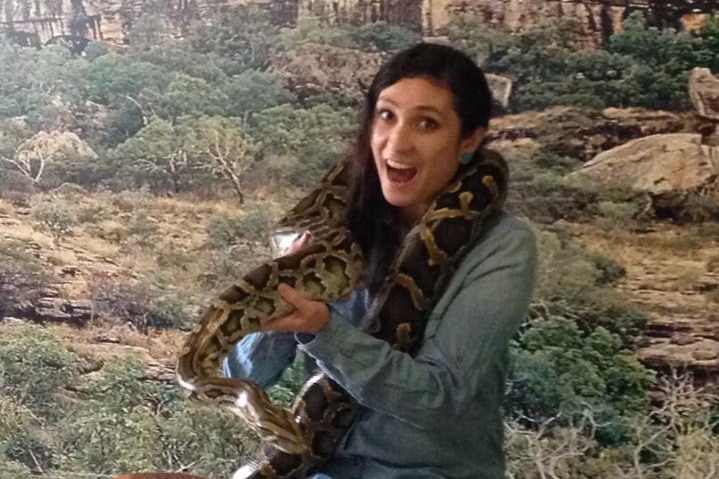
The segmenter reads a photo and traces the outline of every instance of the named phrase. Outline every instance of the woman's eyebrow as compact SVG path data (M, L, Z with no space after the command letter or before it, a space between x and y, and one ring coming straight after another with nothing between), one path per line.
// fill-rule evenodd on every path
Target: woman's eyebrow
M413 110L420 111L431 112L436 114L440 116L444 116L442 112L436 107L429 105L420 105L413 108ZM384 98L380 96L377 101L377 103L387 103L396 107L399 106L396 102L388 98Z

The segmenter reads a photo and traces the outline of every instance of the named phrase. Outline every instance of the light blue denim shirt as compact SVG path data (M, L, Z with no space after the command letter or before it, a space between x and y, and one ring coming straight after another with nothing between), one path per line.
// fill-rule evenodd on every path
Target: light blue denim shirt
M224 362L225 376L250 379L266 387L275 383L293 359L298 347L316 361L318 365L362 404L356 421L322 472L336 479L502 479L504 475L503 432L501 405L506 381L508 344L524 318L534 287L537 257L535 236L526 225L506 213L502 213L489 220L490 226L481 241L463 259L429 318L422 347L414 358L393 348L389 344L361 331L357 326L367 307L367 291L356 291L348 302L331 304L330 322L319 334L299 337L285 333L267 333L248 336L238 344Z

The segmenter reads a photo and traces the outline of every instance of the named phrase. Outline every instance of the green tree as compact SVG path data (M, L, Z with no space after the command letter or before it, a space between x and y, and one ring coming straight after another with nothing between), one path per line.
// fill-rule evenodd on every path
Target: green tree
M223 81L227 76L222 66L223 59L213 52L201 53L192 49L188 41L184 40L166 40L158 45L153 45L138 51L132 50L131 58L163 67L170 71L183 73L191 77L200 78L210 83Z
M342 48L358 49L362 47L351 34L349 27L337 24L331 24L325 19L318 17L310 17L300 20L295 27L282 29L277 38L277 48L280 50L288 50L307 43L329 45Z
M245 200L241 180L242 174L251 167L260 146L245 132L244 123L241 119L216 116L203 116L196 118L186 116L178 119L175 125L166 120L155 119L133 137L117 147L111 154L112 161L121 166L122 170L117 174L129 176L135 184L143 182L153 182L156 190L162 190L164 184L169 183L174 193L188 189L192 186L212 181L219 176L230 184L240 203Z
M123 142L149 123L155 115L156 104L162 97L173 77L172 73L168 69L149 62L135 59L126 55L110 53L99 57L91 62L81 85L83 98L106 107L110 110L105 122L103 141L111 147Z
M678 32L672 29L659 29L655 27L647 27L643 15L639 12L635 12L624 21L623 31L611 37L606 48L611 53L617 53L632 58L636 63L636 67L623 78L633 96L633 105L654 108L677 109L688 106L688 80L689 70L697 65L696 45L697 41L689 32Z
M129 97L138 100L142 91L150 89L159 92L164 91L172 79L170 71L163 67L144 61L134 59L126 55L111 53L99 57L92 61L87 69L84 80L83 93L86 99L105 105L115 105L124 101Z
M176 73L165 91L159 92L155 91L152 103L157 105L155 112L164 118L173 121L181 116L190 115L216 115L223 112L228 98L214 85L200 78L194 77L181 73Z
M129 177L136 186L143 181L155 184L157 189L161 189L166 182L170 184L171 190L176 193L184 190L192 181L194 173L194 168L190 160L184 140L173 125L167 120L155 118L131 138L121 144L110 153L108 160L118 166L116 175L122 177Z
M696 50L696 56L697 66L702 66L710 69L715 74L719 73L719 16L715 15L707 20L700 31L696 35L698 39Z
M68 50L59 46L53 46L39 50L23 48L0 41L0 64L13 67L0 69L0 119L10 117L25 116L34 130L74 126L73 112L80 100L80 95L76 88L84 74L86 63L84 59L72 56Z
M227 99L225 106L225 113L229 116L248 118L250 114L283 104L296 102L296 97L282 85L280 81L268 74L257 70L250 69L226 80L222 87L223 92Z
M146 404L161 404L171 396L168 386L157 386L153 383L142 380L144 373L141 363L137 360L127 360L121 363L111 363L105 366L100 376L89 384L82 392L83 407L70 411L59 423L64 452L60 465L63 469L101 474L117 474L131 470L156 468L163 456L158 439L157 419Z
M264 161L271 162L280 158L290 158L289 165L280 163L280 175L293 183L307 186L313 184L334 164L343 159L347 152L347 146L356 128L354 109L348 108L334 108L324 103L308 109L298 108L288 105L283 105L265 110L255 115L253 133L254 137L263 139Z
M213 53L221 59L220 64L227 75L236 75L247 69L254 69L263 70L268 66L271 53L276 41L279 27L271 23L268 11L262 5L250 4L230 7L217 2L212 8L207 10L208 15L203 15L203 19L191 25L187 34L187 38L192 49L203 54Z
M230 183L240 204L244 202L244 196L241 177L252 165L259 150L258 143L245 133L244 123L241 119L235 118L203 116L195 119L185 119L179 126L182 136L186 139L190 153L198 169L208 172L213 176L223 178Z

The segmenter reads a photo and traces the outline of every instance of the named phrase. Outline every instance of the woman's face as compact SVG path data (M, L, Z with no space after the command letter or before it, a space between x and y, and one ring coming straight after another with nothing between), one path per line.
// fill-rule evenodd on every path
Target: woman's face
M375 106L375 112L371 128L371 148L385 199L391 204L402 209L405 219L414 222L424 213L435 198L448 184L458 169L460 156L464 152L474 152L486 130L481 128L467 139L460 138L460 120L455 110L451 91L437 83L424 78L404 78L381 91Z

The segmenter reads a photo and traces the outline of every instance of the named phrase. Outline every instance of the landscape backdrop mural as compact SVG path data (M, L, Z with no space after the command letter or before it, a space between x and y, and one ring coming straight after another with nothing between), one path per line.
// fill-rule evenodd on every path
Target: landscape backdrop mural
M392 53L423 40L454 45L471 55L487 72L495 100L488 146L506 156L512 173L508 209L532 224L542 254L539 282L530 313L511 345L512 365L505 408L508 474L514 479L717 479L719 468L719 3L709 0L432 0L368 1L110 0L0 0L0 478L97 479L138 471L185 472L224 479L256 453L256 436L232 413L185 400L175 382L174 365L184 338L216 295L270 255L269 236L278 220L353 144L362 96L378 67ZM277 403L289 405L302 381L302 357L270 393Z

